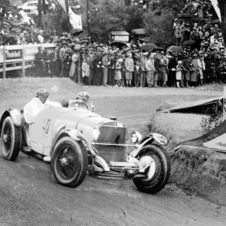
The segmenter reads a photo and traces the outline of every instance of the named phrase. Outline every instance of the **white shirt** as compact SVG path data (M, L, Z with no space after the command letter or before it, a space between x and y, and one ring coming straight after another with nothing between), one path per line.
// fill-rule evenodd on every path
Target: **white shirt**
M38 113L48 107L62 107L62 105L60 103L49 101L48 98L44 104L38 99L40 98L35 97L28 103L24 106L24 117L26 122L29 123L33 123Z

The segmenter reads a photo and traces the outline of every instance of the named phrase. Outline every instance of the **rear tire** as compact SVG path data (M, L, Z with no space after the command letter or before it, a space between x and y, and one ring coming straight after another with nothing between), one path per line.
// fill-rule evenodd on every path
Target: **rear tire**
M1 132L1 147L3 155L4 158L11 161L15 161L17 159L21 146L21 132L20 127L15 126L10 116L9 116L4 119Z
M139 155L139 159L141 163L144 167L148 165L150 165L150 166L146 174L147 178L137 178L133 179L133 181L138 190L139 190L145 193L154 194L158 192L164 188L168 181L170 174L171 168L170 159L168 155L164 149L161 147L153 144L151 145L144 146Z
M76 187L80 185L84 180L86 175L88 165L88 161L87 152L81 149L79 143L73 140L72 138L68 137L62 137L57 143L53 151L51 164L51 168L53 172L55 178L58 183L69 187Z

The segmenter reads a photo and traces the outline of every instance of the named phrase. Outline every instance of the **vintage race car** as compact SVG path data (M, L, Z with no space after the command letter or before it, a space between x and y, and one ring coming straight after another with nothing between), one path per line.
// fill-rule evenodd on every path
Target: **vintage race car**
M167 141L165 137L156 133L151 133L142 138L140 134L136 131L132 133L132 144L127 144L127 128L115 118L109 118L101 116L89 110L86 104L72 104L68 107L63 107L47 108L39 112L35 118L35 122L26 127L22 111L14 109L6 110L3 114L0 121L1 141L1 149L4 158L11 161L15 161L20 151L32 156L39 158L46 162L50 162L53 174L57 182L68 187L75 187L81 185L87 174L104 178L127 178L132 179L138 190L152 194L159 192L166 184L170 175L170 160L168 155L162 146L166 145Z

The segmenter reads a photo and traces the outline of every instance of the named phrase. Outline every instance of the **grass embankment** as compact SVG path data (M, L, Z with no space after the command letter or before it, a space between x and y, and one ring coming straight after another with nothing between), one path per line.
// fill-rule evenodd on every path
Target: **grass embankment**
M174 183L188 193L193 193L218 204L226 206L226 154L213 151L195 148L181 148L175 151L174 149L179 143L196 138L206 133L201 126L202 115L172 113L174 114L157 113L152 119L149 128L152 131L158 132L166 136L169 142L167 149L169 154L170 154L172 167L170 181L169 183Z

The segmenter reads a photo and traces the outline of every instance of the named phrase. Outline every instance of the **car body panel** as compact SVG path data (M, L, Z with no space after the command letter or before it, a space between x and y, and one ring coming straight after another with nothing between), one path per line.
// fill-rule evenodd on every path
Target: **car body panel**
M104 123L111 123L115 124L115 121L105 118L104 118L97 114L87 110L83 108L67 108L57 107L55 108L49 108L45 109L38 114L35 119L34 123L30 124L28 131L28 136L29 136L32 148L39 153L44 154L44 149L48 150L50 151L52 147L53 143L52 141L56 132L59 128L63 126L68 129L74 129L80 131L85 138L87 142L91 143L93 140L92 135L92 131L94 128L98 128Z

